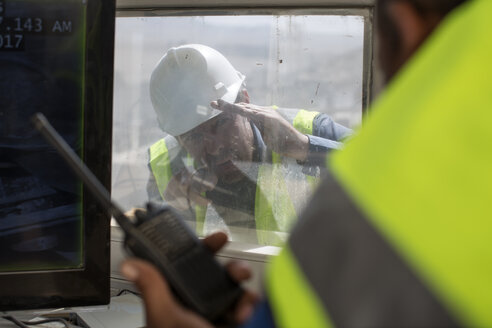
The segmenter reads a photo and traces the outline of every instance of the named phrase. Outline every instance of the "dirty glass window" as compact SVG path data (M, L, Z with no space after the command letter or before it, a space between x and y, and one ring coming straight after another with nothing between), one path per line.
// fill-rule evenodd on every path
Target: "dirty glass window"
M271 140L288 138L268 125L237 114L223 113L189 130L193 115L183 107L187 97L196 97L203 81L198 78L183 83L184 75L174 75L169 83L170 72L159 77L159 92L166 100L157 101L161 109L155 110L150 95L149 86L152 72L169 48L185 45L202 45L214 49L225 57L244 80L239 95L247 91L249 97L239 96L236 100L270 108L304 134L316 134L324 139L333 139L330 147L337 148L361 121L362 113L364 34L364 17L356 15L302 15L165 16L159 17L118 17L116 21L112 187L113 196L125 208L141 207L148 200L160 201L164 199L180 210L192 227L202 235L218 229L226 231L232 240L251 244L276 245L285 239L291 226L305 205L323 171L322 164L280 155L270 146ZM206 103L196 107L196 112L211 111L209 98ZM340 133L328 134L331 120L337 123ZM176 138L167 133L180 132L183 125L187 131ZM174 65L180 61L178 51L173 51ZM173 106L183 106L182 110L169 110ZM199 63L191 72L197 74Z

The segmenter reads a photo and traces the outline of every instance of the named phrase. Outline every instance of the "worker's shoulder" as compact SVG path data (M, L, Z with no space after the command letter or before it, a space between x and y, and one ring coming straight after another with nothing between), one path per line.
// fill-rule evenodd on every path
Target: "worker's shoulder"
M176 138L170 135L168 135L153 143L149 148L150 161L164 154L177 154L183 149Z

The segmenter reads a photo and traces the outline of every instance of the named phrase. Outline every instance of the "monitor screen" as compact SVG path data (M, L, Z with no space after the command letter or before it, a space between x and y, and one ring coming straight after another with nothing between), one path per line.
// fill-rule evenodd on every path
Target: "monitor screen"
M40 308L78 306L109 303L109 213L100 208L52 147L47 144L30 122L30 117L37 112L42 112L108 189L111 173L111 136L114 15L114 1L74 0L66 1L0 0L0 246L0 311Z

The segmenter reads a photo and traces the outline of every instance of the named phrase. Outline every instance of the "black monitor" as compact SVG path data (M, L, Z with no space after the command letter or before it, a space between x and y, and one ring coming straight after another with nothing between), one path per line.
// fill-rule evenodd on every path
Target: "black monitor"
M4 311L96 305L109 303L110 239L110 217L84 188L52 147L48 145L28 120L33 113L42 112L109 190L111 175L112 103L114 24L114 0L0 0L0 311Z

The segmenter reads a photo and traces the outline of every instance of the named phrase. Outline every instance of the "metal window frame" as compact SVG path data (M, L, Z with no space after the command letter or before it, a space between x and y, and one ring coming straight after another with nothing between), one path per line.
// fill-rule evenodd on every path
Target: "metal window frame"
M374 7L376 0L305 0L301 1L297 0L218 0L117 0L117 10L128 9L133 9L178 8L201 8L228 7L232 8L243 7L255 8L264 7L280 7L284 6L289 7L307 7L318 6L336 8L349 8Z
M193 15L216 15L239 14L271 15L273 11L278 15L279 11L287 13L305 11L310 14L360 15L364 17L364 34L362 92L362 120L364 120L370 104L379 90L381 77L374 60L374 56L377 40L374 31L374 9L376 0L117 0L116 17L186 16ZM262 279L265 265L273 255L266 253L260 245L244 245L238 242L231 242L226 248L222 250L218 257L225 261L231 259L239 259L248 263L252 269L254 278L247 286L258 292L262 290ZM112 261L112 271L111 276L113 280L121 279L116 261ZM122 257L121 249L114 244L112 248ZM112 230L118 230L120 227L112 227ZM112 258L120 258L113 254ZM251 255L252 249L256 255ZM124 288L131 288L128 284ZM112 231L112 236L117 235Z
M363 75L362 80L362 118L366 116L369 107L377 91L373 83L374 75L377 70L374 58L375 39L374 26L374 8L376 0L307 0L303 1L295 0L180 0L117 0L116 17L123 17L181 16L199 15L197 16L220 15L325 15L356 15L364 17Z

